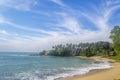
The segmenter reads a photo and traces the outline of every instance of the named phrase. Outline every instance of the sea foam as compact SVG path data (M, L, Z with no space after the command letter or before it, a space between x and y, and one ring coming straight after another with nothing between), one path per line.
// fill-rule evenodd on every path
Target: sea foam
M98 63L97 63L93 61L91 65L85 67L75 68L64 68L60 70L55 69L51 70L47 70L46 73L44 73L40 71L36 71L32 72L33 71L29 72L26 72L20 73L16 75L18 78L18 79L23 80L53 80L57 78L65 77L77 75L82 75L87 73L91 71L91 70L102 69L108 69L112 67L113 66L110 66L109 62L105 61L101 61Z

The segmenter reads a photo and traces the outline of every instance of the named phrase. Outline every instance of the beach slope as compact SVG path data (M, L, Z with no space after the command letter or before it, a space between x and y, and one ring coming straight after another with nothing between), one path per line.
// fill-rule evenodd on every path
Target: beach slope
M120 80L120 63L119 62L115 62L115 61L110 59L98 57L91 57L90 59L98 60L109 61L112 67L113 68L101 70L96 70L92 72L92 71L84 75L77 75L75 76L62 79L63 80Z

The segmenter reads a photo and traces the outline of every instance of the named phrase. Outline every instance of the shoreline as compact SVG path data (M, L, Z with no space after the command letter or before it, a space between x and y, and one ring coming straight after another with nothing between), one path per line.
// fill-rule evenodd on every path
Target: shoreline
M58 78L54 80L97 80L95 79L100 80L115 80L120 79L120 75L119 77L120 73L120 68L119 70L120 66L120 63L115 61L115 60L110 59L106 58L103 58L99 56L89 57L76 56L79 58L86 59L91 59L97 61L98 60L102 61L106 61L110 63L109 64L113 67L106 69L96 69L92 70L85 74L81 75L76 75L68 77L62 78Z

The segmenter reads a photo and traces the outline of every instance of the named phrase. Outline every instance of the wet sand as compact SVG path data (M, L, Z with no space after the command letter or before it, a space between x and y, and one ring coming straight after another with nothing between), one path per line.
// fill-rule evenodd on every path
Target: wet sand
M88 59L99 60L106 61L110 62L110 63L112 67L113 68L108 69L94 70L93 70L86 74L82 75L78 75L70 77L64 78L60 78L56 80L115 80L120 79L120 63L110 59L106 58L102 58L98 56L94 57L86 58L88 57L81 57L80 55L80 58Z

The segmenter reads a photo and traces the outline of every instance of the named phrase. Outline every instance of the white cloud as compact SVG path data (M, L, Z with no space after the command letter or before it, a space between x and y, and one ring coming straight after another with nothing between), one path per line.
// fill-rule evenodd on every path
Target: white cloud
M6 7L13 8L19 10L28 11L32 8L30 7L34 5L38 3L37 2L36 0L11 0L13 1L9 0L0 0L0 7Z
M58 4L58 5L63 7L67 7L67 5L66 5L61 1L63 0L50 0L56 4Z
M0 24L6 23L8 21L3 17L4 16L0 14Z
M119 0L107 0L105 5L109 7L111 6L118 5L120 2Z
M6 24L12 27L13 27L24 30L28 31L32 31L46 34L52 34L47 32L47 31L39 29L37 29L29 27L16 24L10 21L4 17L2 16L0 16L0 24Z
M58 44L72 43L87 42L99 41L100 40L109 41L109 33L111 29L109 21L111 18L113 13L119 9L119 4L115 5L111 5L116 3L110 3L109 1L109 7L107 2L107 6L102 6L99 8L105 8L103 9L99 9L102 11L96 12L98 11L89 13L88 9L87 11L86 9L85 12L81 12L80 10L76 10L74 11L78 15L74 15L73 16L73 12L69 12L74 10L71 10L67 11L68 8L65 8L66 11L62 12L55 13L54 17L55 16L56 16L54 24L52 22L51 27L58 30L45 31L47 30L45 30L32 28L24 26L19 25L14 23L3 17L0 18L0 24L6 24L19 29L28 31L32 31L45 34L49 34L48 35L43 37L35 36L34 37L32 36L22 35L22 36L17 33L13 35L14 34L12 34L7 37L1 37L2 41L0 41L0 52L1 50L6 51L6 50L11 51L40 51L44 49L50 49L51 47L52 46ZM83 16L84 16L84 18L88 20L94 25L96 25L97 26L95 27L99 29L95 31L92 30L84 29L83 30L84 24L83 25L81 19L82 18L78 19L78 16L79 15ZM61 6L66 5L62 2L58 2L62 0L52 0ZM5 31L0 31L0 33L5 33ZM65 30L61 29L63 28L67 29ZM68 9L73 9L71 8L70 8ZM81 13L78 13L79 12Z
M114 1L109 0L109 6L107 1L106 4L106 5L101 6L101 10L100 8L101 11L96 11L95 14L91 13L87 13L87 12L81 14L84 15L88 20L89 18L89 22L90 20L93 24L97 25L96 26L99 30L108 32L112 29L110 28L111 24L110 25L109 21L111 18L112 16L113 18L112 14L115 13L119 8L120 10L120 4L112 5L113 4L118 3L117 0L113 2Z
M57 24L53 23L49 25L59 28L64 28L68 30L70 32L74 34L75 33L80 33L81 31L81 26L82 28L81 24L77 19L76 17L75 19L75 17L68 14L64 12L60 13L59 12L55 14L58 14L56 15L60 17L58 17L56 23Z
M14 23L8 20L8 19L2 16L0 16L0 24L6 24L6 25L9 25L11 27L17 28L21 30L32 31L32 32L42 33L43 35L48 35L48 36L57 36L60 35L60 34L63 35L63 34L67 34L67 35L71 34L69 31L66 31L66 32L63 31L62 30L58 30L58 29L52 31L47 31L42 29L38 29L38 28L33 28L35 26L29 27L29 26L24 26ZM73 23L73 24L75 24ZM66 24L67 25L67 24ZM74 25L73 25L74 26ZM72 30L72 29L71 30Z
M4 30L0 30L0 34L8 35L8 32Z

